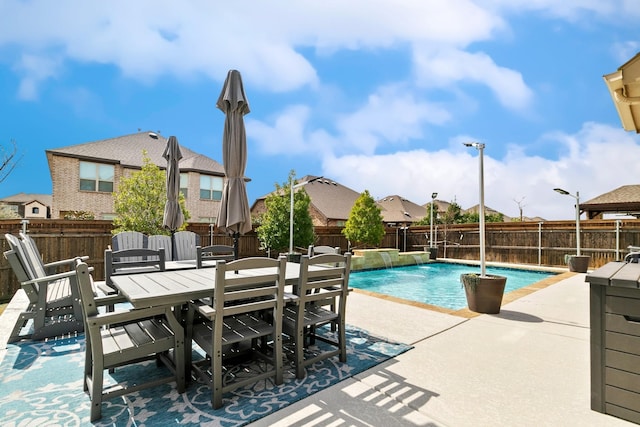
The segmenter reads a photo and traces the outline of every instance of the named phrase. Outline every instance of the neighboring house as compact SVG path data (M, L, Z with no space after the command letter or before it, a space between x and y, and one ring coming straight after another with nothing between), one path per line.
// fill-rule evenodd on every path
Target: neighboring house
M51 218L63 218L66 213L77 211L93 212L96 219L111 219L115 218L113 193L117 190L120 179L140 170L143 164L143 149L151 161L162 169L166 169L166 161L162 156L168 139L154 132L140 132L134 134L55 149L46 150L53 190L51 209ZM180 147L183 157L180 162L180 186L186 200L186 207L191 216L190 221L215 223L218 212L224 181L224 167L214 160L192 151L181 143Z
M393 195L382 198L376 202L382 211L383 221L386 225L399 224L411 225L414 222L416 222L424 218L427 214L425 207L414 203L398 195Z
M585 212L587 219L603 219L605 214L609 214L626 215L640 218L640 185L625 185L587 201L579 204L580 213Z
M344 226L355 202L361 194L330 179L308 175L296 180L299 182L318 180L310 182L303 187L306 192L309 196L311 201L309 209L313 222L313 226ZM265 201L267 194L257 199L253 204L251 208L251 212L252 216L258 216L266 211Z
M484 207L485 215L503 215L503 221L506 222L510 222L512 219L506 215L505 215L500 212L485 205ZM479 211L479 204L471 207L467 209L462 211L463 214L469 214L473 213L477 214Z
M22 218L28 219L31 218L40 218L44 219L50 217L50 210L52 202L52 196L44 194L34 194L18 193L18 194L1 199L0 198L0 203L7 205L9 210L13 211Z

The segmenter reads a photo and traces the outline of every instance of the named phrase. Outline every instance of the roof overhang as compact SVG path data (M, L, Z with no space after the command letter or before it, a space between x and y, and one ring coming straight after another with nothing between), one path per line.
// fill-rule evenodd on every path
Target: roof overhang
M640 134L640 54L637 55L619 68L616 72L604 75L603 77L622 123L623 128L628 131L634 131Z

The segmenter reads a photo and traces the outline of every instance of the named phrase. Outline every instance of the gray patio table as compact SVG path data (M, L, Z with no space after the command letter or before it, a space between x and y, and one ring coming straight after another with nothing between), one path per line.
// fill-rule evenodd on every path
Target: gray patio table
M131 303L134 308L142 308L154 306L180 306L189 301L212 296L215 285L215 273L214 268L197 269L187 269L169 270L144 273L126 274L112 276L113 286ZM300 264L287 262L286 273L286 285L294 285L299 278ZM264 274L263 268L253 270L246 270L239 273L247 276L251 274ZM232 271L226 274L237 274Z

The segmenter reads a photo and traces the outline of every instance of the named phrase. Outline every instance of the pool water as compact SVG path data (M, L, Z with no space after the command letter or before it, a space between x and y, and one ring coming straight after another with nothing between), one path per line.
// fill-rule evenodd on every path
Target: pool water
M457 310L467 307L465 293L460 281L460 275L466 273L480 273L480 267L462 264L442 263L430 263L421 265L355 272L350 273L349 287L387 295L399 298ZM554 275L556 273L493 267L486 267L486 274L506 276L507 280L504 294L532 284Z

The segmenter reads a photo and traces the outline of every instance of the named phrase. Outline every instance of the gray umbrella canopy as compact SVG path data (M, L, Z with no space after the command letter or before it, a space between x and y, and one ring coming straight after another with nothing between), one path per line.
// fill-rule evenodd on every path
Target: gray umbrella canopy
M244 234L252 229L250 211L244 177L247 158L247 151L244 121L244 115L250 112L249 105L244 90L240 73L236 70L230 70L225 81L216 105L225 115L225 119L222 146L223 163L227 180L224 186L217 222L218 228L230 234Z
M179 162L182 156L176 136L171 136L168 140L163 156L167 160L166 177L166 181L167 201L165 205L163 220L163 226L173 232L179 228L184 223L184 217L179 205L180 173L179 166Z

